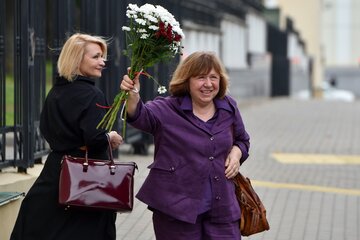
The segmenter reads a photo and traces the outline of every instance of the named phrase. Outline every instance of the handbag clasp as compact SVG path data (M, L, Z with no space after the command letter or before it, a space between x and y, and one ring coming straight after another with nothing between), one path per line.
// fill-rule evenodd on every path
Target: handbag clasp
M115 173L116 166L112 164L112 165L109 166L111 176L112 175L116 174Z
M83 172L87 172L88 168L88 162L84 162L83 165Z

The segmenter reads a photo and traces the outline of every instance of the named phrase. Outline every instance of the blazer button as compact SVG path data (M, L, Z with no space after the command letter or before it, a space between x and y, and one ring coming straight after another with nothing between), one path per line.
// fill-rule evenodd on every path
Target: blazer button
M171 167L169 170L172 172L176 171L175 170L175 167Z
M214 160L214 158L215 157L211 156L210 155L209 160L213 161L211 160Z
M221 197L220 196L216 196L215 200L216 199L217 200L221 200Z
M214 139L214 137L210 137L210 140L213 141Z
M219 181L219 177L217 176L216 176L213 178L217 181Z

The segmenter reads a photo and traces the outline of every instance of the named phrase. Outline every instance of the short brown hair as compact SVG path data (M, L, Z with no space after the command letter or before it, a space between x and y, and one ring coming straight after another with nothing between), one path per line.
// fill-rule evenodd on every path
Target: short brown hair
M208 74L213 68L220 76L219 92L216 97L218 98L222 98L226 95L228 88L229 82L229 78L226 72L225 68L218 57L212 52L203 51L199 51L193 53L180 62L174 73L172 78L169 84L169 91L171 95L176 96L183 96L189 94L189 82L190 78L204 74Z
M99 45L103 53L103 58L107 58L107 43L105 39L99 36L92 36L87 34L75 33L66 41L61 51L58 61L57 66L59 75L65 78L69 81L73 81L75 76L78 74L78 69L83 58L86 45L89 43L95 43Z

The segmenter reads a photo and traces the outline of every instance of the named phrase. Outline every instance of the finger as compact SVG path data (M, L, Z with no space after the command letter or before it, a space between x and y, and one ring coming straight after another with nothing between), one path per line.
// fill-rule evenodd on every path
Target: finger
M139 74L137 75L136 75L134 79L132 81L137 88L139 88L140 84L139 76L141 74Z
M126 85L131 86L129 85L134 85L134 81L130 79L131 78L127 75L124 75L123 77L123 81Z
M229 167L226 167L225 172L226 177L228 177L232 174L232 170L233 171L231 166L227 166Z
M134 83L126 74L123 78L123 80L121 82L120 88L124 90L132 90L134 87Z
M230 162L230 157L228 156L225 161L225 167L227 168Z
M126 84L122 84L121 87L121 89L125 90L129 91L127 90L132 90L133 88L133 86L131 85Z
M115 139L112 143L113 146L117 148L118 146L119 148L119 144L120 145L122 140L121 140L117 138L118 139Z
M111 146L113 150L116 149L117 146L113 143L111 143Z
M237 164L235 162L234 164L230 163L228 167L226 167L225 171L225 175L228 179L231 178L235 177L235 176L237 173L239 168Z
M229 172L227 175L226 173L226 178L230 179L235 177L237 175L237 171L233 171Z
M234 172L233 171L229 171L229 172L225 174L226 178L230 179L231 178L234 176Z

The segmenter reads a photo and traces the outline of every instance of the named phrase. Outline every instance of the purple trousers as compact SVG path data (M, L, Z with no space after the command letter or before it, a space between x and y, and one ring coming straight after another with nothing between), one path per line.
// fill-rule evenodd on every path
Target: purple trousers
M158 211L154 210L153 213L153 223L155 234L157 240L241 240L241 237L239 227L239 221L232 222L228 223L215 223L210 221L210 217L206 213L199 215L195 224L193 224L181 221L174 218Z

